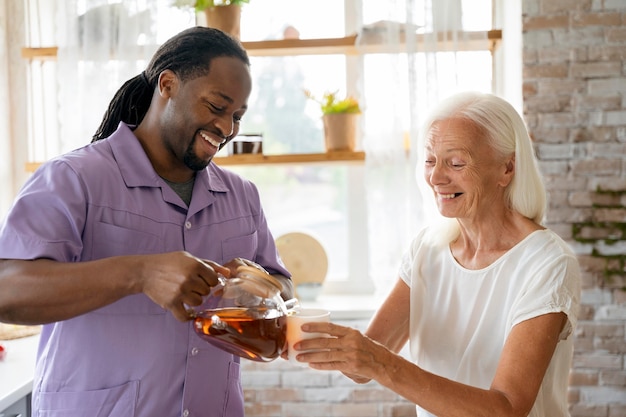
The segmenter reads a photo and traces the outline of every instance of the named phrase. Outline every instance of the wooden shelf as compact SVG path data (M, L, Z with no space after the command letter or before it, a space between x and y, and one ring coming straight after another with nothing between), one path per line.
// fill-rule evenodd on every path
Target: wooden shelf
M434 40L432 35L415 34L413 39L407 38L406 33L401 32L397 43L390 44L384 40L383 32L376 30L365 30L361 36L354 35L338 38L270 40L266 41L241 42L250 56L281 56L337 54L352 55L379 53L405 53L407 40L414 44L417 52L435 49L435 44L430 48L430 43L436 43L436 49L440 51L472 51L489 50L493 52L502 38L502 30L479 31L450 33L446 32L438 33ZM365 161L365 152L330 152L317 154L265 155L259 154L243 154L215 158L215 162L221 165L249 165L303 163L327 163L332 162L357 163ZM22 48L22 57L31 60L56 60L58 47L52 46L38 48L26 47ZM34 172L41 163L31 162L26 164L26 172Z
M355 54L356 35L340 38L304 39L294 39L242 42L243 47L245 48L249 56L285 56L308 55L345 54Z
M406 35L401 33L397 43L393 44L388 43L383 35L374 31L364 32L360 39L356 34L341 38L313 39L297 39L244 42L242 44L250 56L281 56L337 54L352 55L383 53L393 53L406 52ZM488 50L493 51L502 37L502 30L458 32L456 37L450 32L438 33L435 41L423 34L416 34L414 40L417 51L429 50L423 46L430 42L437 42L437 51L471 51Z
M57 55L58 51L58 47L38 47L40 48L23 47L21 51L22 57L26 59L39 60L56 60Z
M391 45L384 41L382 36L375 32L368 32L360 39L355 35L339 38L270 40L266 41L242 42L242 44L250 56L282 56L338 54L355 55L377 53L392 53L405 52L406 36L401 34L398 43ZM445 51L462 51L485 50L493 51L502 37L502 30L459 32L455 38L452 33L437 33L437 49ZM22 47L22 57L26 59L47 60L56 59L59 47ZM414 41L419 52L426 49L422 46L431 42L424 34L416 34Z
M362 163L365 159L365 152L361 151L334 151L330 152L315 154L298 154L276 155L250 154L240 154L214 158L215 163L221 166L236 165L251 165L274 164L307 163L330 163L334 162L353 163Z
M315 154L299 154L277 155L249 154L241 154L222 157L215 157L214 162L221 166L250 165L276 164L323 163L331 163L335 162L350 163L362 163L365 159L365 152L361 151L334 151L330 152ZM35 171L43 162L27 162L25 165L25 171L31 173Z

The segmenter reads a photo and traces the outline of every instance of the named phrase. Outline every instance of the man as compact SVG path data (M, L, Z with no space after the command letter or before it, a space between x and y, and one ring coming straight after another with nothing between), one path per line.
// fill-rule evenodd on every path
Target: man
M25 324L43 324L33 392L33 415L94 416L243 416L243 399L239 373L239 359L202 341L194 332L186 306L199 306L221 274L230 275L241 263L261 267L281 280L284 298L292 298L293 291L288 272L280 261L263 213L255 185L210 163L216 152L237 134L251 89L248 57L238 41L215 29L197 27L183 31L161 46L144 72L125 83L115 95L92 144L59 157L43 165L23 187L0 230L0 321Z

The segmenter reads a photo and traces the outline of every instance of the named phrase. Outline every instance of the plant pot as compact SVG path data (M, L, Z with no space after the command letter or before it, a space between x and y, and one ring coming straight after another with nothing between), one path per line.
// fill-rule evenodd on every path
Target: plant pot
M208 27L219 29L238 39L240 38L240 28L241 6L237 5L227 5L225 6L216 6L205 9L206 23Z
M356 141L357 123L358 113L338 113L323 115L323 120L325 141L326 151L352 151L355 149Z

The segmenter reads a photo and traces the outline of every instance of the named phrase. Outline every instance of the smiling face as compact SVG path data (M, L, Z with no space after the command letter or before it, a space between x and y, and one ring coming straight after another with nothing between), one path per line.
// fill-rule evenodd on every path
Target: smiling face
M167 99L160 117L161 142L168 155L167 164L170 169L197 171L205 168L222 145L238 134L240 121L247 109L247 102L251 89L251 79L248 66L238 58L230 57L218 57L211 61L209 74L182 82L172 71L166 71L160 76L167 78L159 81L162 88L162 93Z
M428 132L425 149L425 180L433 191L439 211L444 217L475 220L488 216L493 210L507 205L505 198L505 188L511 181L514 169L513 155L504 159L493 150L483 132L467 120L455 119L449 119L435 122Z

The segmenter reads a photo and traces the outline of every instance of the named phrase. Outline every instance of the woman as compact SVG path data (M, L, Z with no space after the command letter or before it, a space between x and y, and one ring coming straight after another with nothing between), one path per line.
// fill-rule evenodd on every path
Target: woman
M423 176L436 202L439 213L449 221L441 225L429 226L417 235L402 261L397 282L373 319L364 335L353 329L333 324L315 323L302 327L306 331L327 333L335 337L308 340L296 345L296 350L325 349L320 352L299 354L298 359L319 370L338 370L360 383L375 380L416 404L419 417L434 416L514 416L553 417L568 416L567 385L573 349L573 329L576 325L580 294L580 274L576 257L562 239L540 224L544 214L546 197L529 136L521 118L510 104L491 94L463 93L444 101L426 122L421 139L424 145ZM397 354L408 340L410 344L411 362Z

